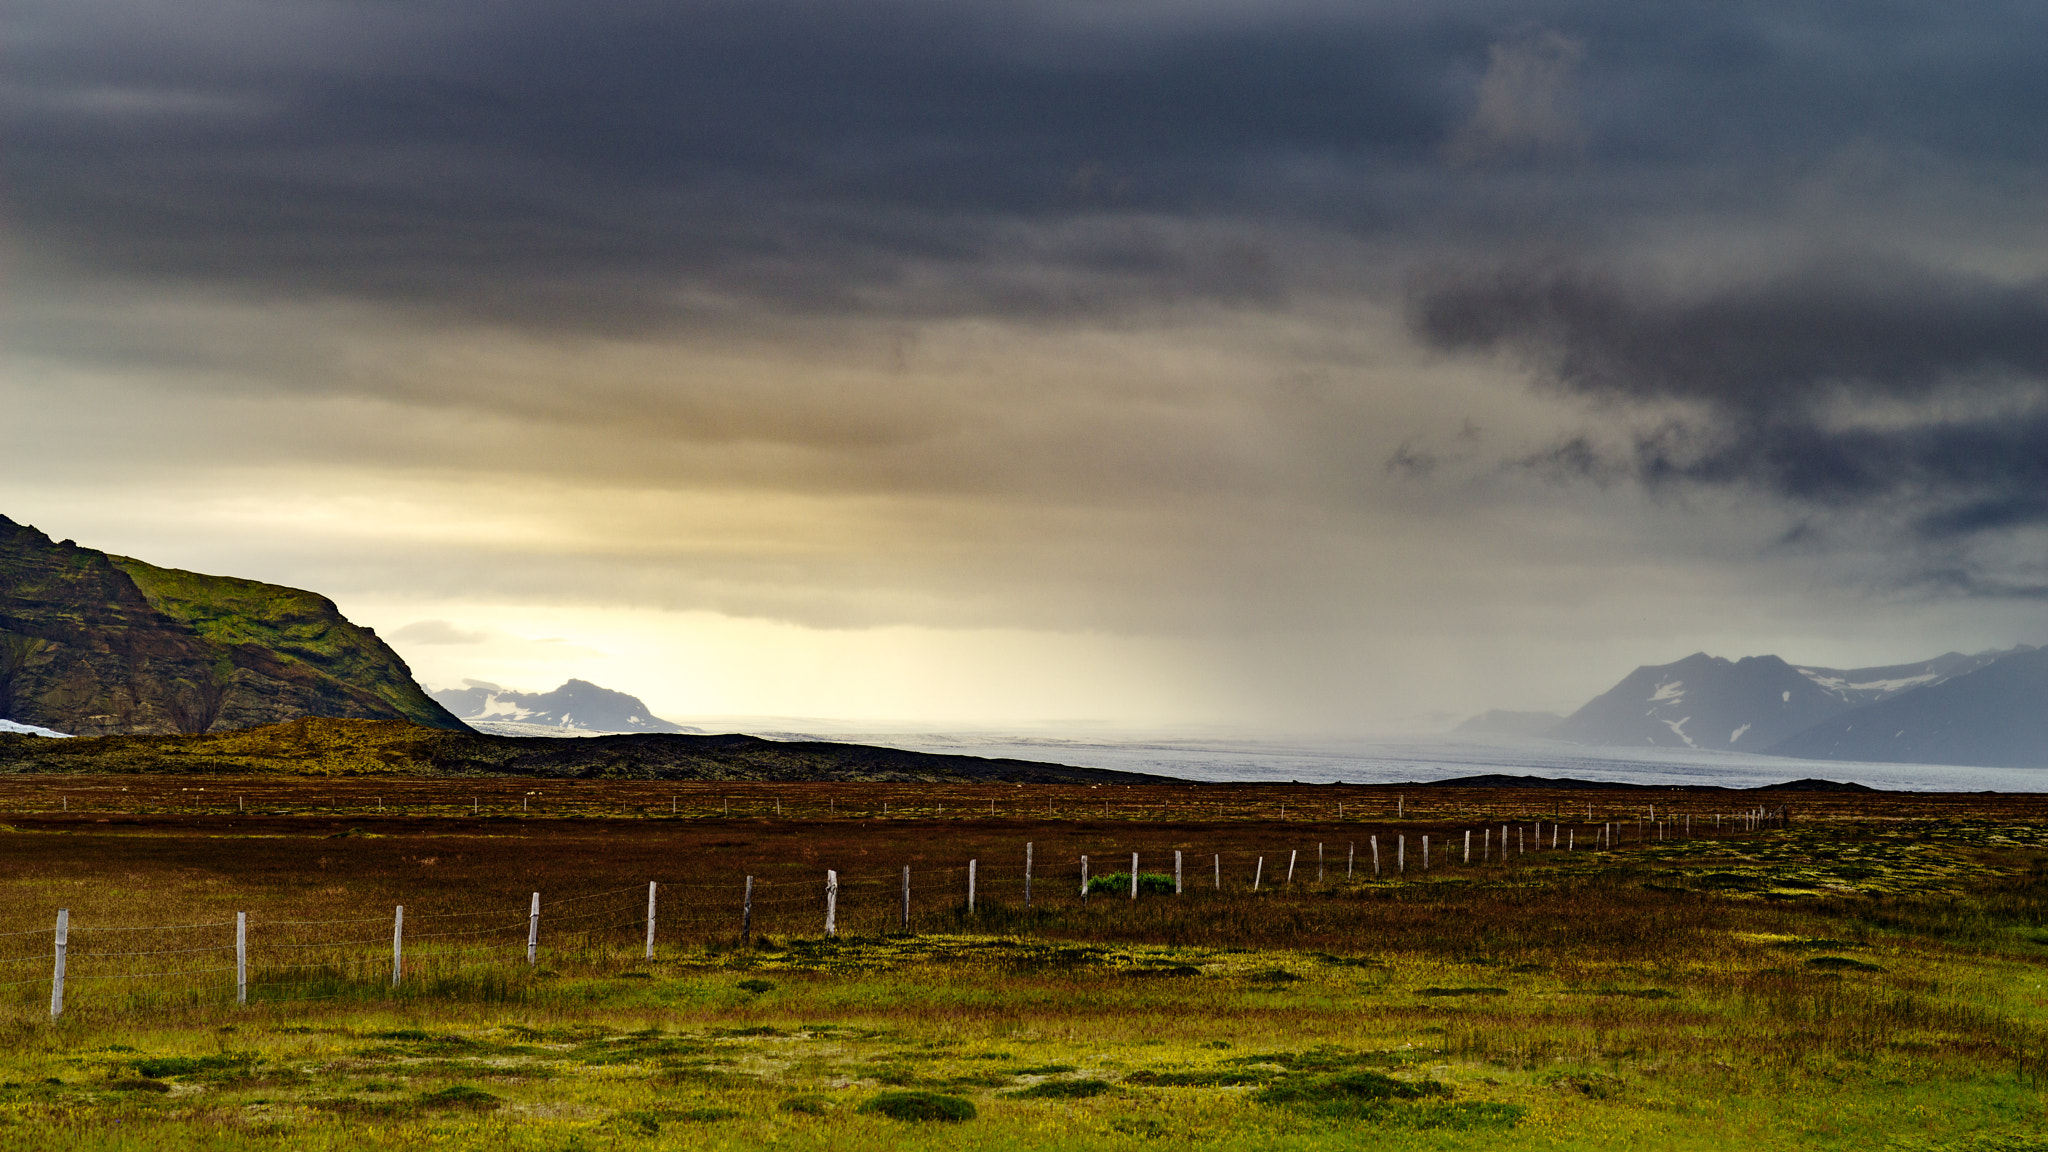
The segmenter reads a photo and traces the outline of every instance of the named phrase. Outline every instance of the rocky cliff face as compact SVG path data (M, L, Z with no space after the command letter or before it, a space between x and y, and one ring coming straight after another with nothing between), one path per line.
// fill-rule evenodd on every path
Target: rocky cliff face
M352 624L325 598L299 589L167 569L62 542L0 516L0 717L80 735L199 733L243 728L312 716L402 720L457 731L465 727L416 685L403 661L371 631Z

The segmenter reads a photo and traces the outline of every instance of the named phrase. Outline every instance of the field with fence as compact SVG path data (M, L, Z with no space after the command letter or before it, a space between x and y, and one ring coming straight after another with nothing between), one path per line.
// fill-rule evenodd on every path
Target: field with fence
M2048 797L1268 786L730 785L431 779L0 777L0 1009L13 1042L0 1057L0 1144L90 1147L376 1147L421 1141L515 1147L1275 1147L1817 1147L2047 1147L2040 1094L2048 1063Z

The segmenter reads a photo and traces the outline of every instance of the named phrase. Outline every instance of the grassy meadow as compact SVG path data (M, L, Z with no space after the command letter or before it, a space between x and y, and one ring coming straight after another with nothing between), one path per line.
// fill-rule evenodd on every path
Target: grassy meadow
M43 778L0 782L0 1147L649 1149L1738 1148L2048 1149L2048 797L1495 791L1393 788L566 784L511 781ZM49 1019L52 916L70 910L65 1014ZM248 1004L236 1003L233 919L247 914ZM837 937L823 936L824 869L838 872ZM1128 897L1130 853L1146 876L1169 877L1181 851L1183 893L1156 878ZM394 906L406 905L403 979L391 984ZM654 959L645 958L647 882L659 884ZM1787 817L1753 828L1729 817L1755 805ZM534 965L526 955L533 892L543 902ZM1022 900L1025 843L1034 859L1031 907ZM1080 855L1097 883L1081 897Z

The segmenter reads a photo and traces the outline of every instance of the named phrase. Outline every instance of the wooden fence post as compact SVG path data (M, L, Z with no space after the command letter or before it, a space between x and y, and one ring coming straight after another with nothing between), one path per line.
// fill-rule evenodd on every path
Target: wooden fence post
M1139 853L1134 851L1131 856L1130 885L1130 898L1133 902L1137 899L1139 884Z
M1261 855L1257 860L1254 883L1252 891L1256 893L1259 889L1262 878L1263 864L1263 858Z
M1080 894L1083 901L1087 899L1089 888L1089 878L1088 874L1089 866L1088 856L1084 854L1080 858L1080 873L1081 877Z
M976 900L977 860L969 859L967 870L967 909L970 915L975 912Z
M1298 850L1290 850L1289 860L1285 884L1291 886L1293 876L1298 855Z
M60 909L57 913L54 937L54 951L50 1015L53 1020L61 1016L64 1004L64 989L68 948L69 909Z
M1220 853L1214 855L1214 876L1215 888L1220 891L1221 885Z
M825 937L836 937L836 907L838 892L838 879L836 870L827 870L826 877L825 900Z
M1464 831L1463 863L1469 866L1470 860L1470 829Z
M1174 869L1175 891L1176 896L1183 895L1182 874L1182 850L1175 850L1174 857Z
M1373 873L1376 880L1381 874L1381 864L1379 848L1376 834L1369 837L1373 866Z
M1027 910L1032 906L1033 843L1027 841L1025 856L1024 879L1024 904Z
M538 928L540 919L540 892L533 892L531 898L529 922L529 936L527 948L529 965L534 967L537 963Z
M743 947L750 946L753 877L749 874L745 879L743 898L742 921L742 941Z
M1430 866L1430 837L1425 833L1421 838L1422 858L1422 871L1427 872Z
M648 885L646 925L645 958L650 961L654 959L657 911L657 882L650 881Z
M1482 843L1482 863L1489 863L1491 858L1491 828L1489 827L1483 830Z
M1318 863L1317 874L1317 883L1322 883L1325 879L1324 852L1324 846L1322 842L1318 842L1317 851L1317 859Z
M1355 865L1355 842L1349 842L1347 846L1347 879L1353 878Z
M1405 876L1405 833L1397 836L1397 871Z
M236 912L236 946L237 1000L238 1005L247 1006L247 951L246 912Z
M909 865L904 865L902 871L901 896L900 930L907 933L909 925L911 901L911 870Z
M394 919L392 987L396 988L400 986L402 980L403 960L403 906L396 906Z

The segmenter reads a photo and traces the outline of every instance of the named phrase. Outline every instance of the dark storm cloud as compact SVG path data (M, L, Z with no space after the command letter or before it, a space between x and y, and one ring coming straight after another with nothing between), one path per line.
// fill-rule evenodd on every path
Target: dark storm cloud
M1874 509L1895 513L1924 541L1943 541L2048 522L2048 281L2009 283L1895 263L1840 259L1797 272L1685 294L1578 267L1446 275L1420 285L1413 303L1412 328L1441 350L1509 351L1531 366L1547 386L1645 415L1649 422L1619 454L1576 437L1529 461L1539 469L1607 481L1628 474L1652 486L1691 484L1751 487L1802 505L1852 512Z
M691 290L730 293L800 311L1087 312L1158 299L1279 300L1305 279L1370 278L1370 269L1330 270L1265 238L1290 228L1454 242L1540 228L1583 232L1624 216L1777 187L1787 160L1863 137L2006 163L2048 84L2026 46L2040 41L2032 10L1851 12L1832 5L1212 5L873 2L311 3L268 5L209 0L171 6L69 1L17 5L6 19L10 217L22 241L89 270L441 306L542 324L660 323ZM1528 170L1568 145L1578 167L1538 179Z

